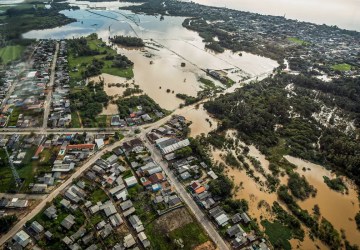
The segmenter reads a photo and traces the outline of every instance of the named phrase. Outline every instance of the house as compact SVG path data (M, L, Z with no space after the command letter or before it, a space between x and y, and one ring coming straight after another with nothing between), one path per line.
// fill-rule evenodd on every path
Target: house
M241 215L241 217L244 223L247 224L251 222L251 220L247 214L248 213L243 212Z
M130 176L132 177L129 177L125 179L124 178L124 183L125 181L126 185L128 188L136 185L137 184L138 184L137 180L135 176Z
M127 217L132 214L136 212L134 211L136 211L134 207L133 207L129 209L124 212L123 211L123 216L126 217Z
M97 149L100 149L105 146L104 140L100 138L101 139L95 139L95 143L97 147Z
M53 235L50 231L46 231L45 234L44 234L47 240L51 240L53 236Z
M128 201L123 201L125 202L120 203L120 208L121 206L122 211L124 211L134 206L133 205L133 204L131 200L126 200Z
M57 211L55 206L53 205L51 205L51 206L47 208L44 212L45 215L50 219L56 219L57 217Z
M242 218L240 213L238 213L234 215L231 219L233 224L236 224L240 222L241 220L242 222Z
M111 215L116 213L117 211L114 205L111 201L109 201L104 204L100 206L100 210L103 210L106 216L109 217Z
M92 245L86 248L85 250L97 250L98 249L97 245L93 244Z
M228 216L224 213L220 214L219 216L215 217L215 220L219 226L223 226L227 225L229 220Z
M65 229L69 230L75 223L75 218L74 216L70 214L71 215L68 215L61 223L61 227L62 225Z
M74 242L78 239L84 236L86 232L86 229L84 227L80 227L79 230L69 237L74 241Z
M207 174L213 179L216 180L218 177L214 172L212 169L211 172L210 170Z
M148 178L151 183L153 184L161 182L165 180L165 178L163 174L161 173L157 173L153 174Z
M62 199L60 202L60 203L64 208L69 209L70 205L71 205L70 201L66 199Z
M113 229L110 224L106 224L100 233L100 236L104 239L110 235Z
M39 223L37 221L33 221L30 226L31 229L37 234L39 234L43 232L44 231L44 227Z
M246 232L241 228L242 227L238 224L234 225L232 227L228 228L226 232L229 237L235 237L233 236L240 234L238 235L242 235Z
M134 238L131 234L128 234L128 235L124 237L123 242L124 240L124 246L127 248L129 248L135 245L136 243L135 239Z
M86 235L80 240L84 243L83 244L87 245L92 242L92 241L94 238L94 237L93 233L90 233Z
M93 151L95 147L95 144L76 144L74 145L67 145L66 148L67 151Z
M139 234L138 232L138 238L144 247L145 248L151 247L150 246L150 242L147 237L145 233L144 232L140 232Z
M115 213L115 214L109 217L110 223L111 223L113 227L117 227L121 225L123 222L123 221L120 215L118 214L120 213Z
M31 241L30 236L23 230L20 231L13 236L13 240L21 246L25 248Z
M141 221L137 215L132 215L129 217L129 221L133 228L138 232L140 232L144 230L144 227Z

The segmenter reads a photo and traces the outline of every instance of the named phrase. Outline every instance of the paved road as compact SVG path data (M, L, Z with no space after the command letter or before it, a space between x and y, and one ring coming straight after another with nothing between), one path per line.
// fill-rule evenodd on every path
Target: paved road
M159 163L175 188L177 192L190 209L195 216L197 220L201 223L203 227L211 238L221 250L229 249L229 247L223 239L219 234L212 223L208 218L198 206L190 195L185 189L184 187L178 180L173 173L164 162L160 153L155 147L155 146L150 144L147 139L141 138L146 141L144 142L150 151L154 160Z
M42 132L45 132L47 127L48 118L50 113L51 105L51 101L53 89L53 87L55 79L56 68L57 58L59 50L59 44L60 43L56 42L56 47L52 63L51 70L50 80L48 85L47 87L48 91L44 104L44 115L43 119Z
M104 148L100 151L96 152L91 158L75 171L73 175L58 187L44 199L28 214L22 219L7 233L0 238L0 247L17 232L22 229L26 222L33 218L37 214L45 207L47 203L52 201L55 197L69 185L71 184L73 180L77 178L88 168L93 164L107 151L109 151L119 146L124 142L131 139L129 139L117 142L109 146Z

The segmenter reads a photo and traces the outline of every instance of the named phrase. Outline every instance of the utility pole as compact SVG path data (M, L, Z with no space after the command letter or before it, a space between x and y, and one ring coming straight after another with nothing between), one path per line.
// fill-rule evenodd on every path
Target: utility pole
M6 145L4 148L8 159L9 161L10 166L12 171L12 175L13 174L16 186L18 189L21 186L22 182L14 165L13 166L13 162L10 158L9 154L7 150L7 149Z

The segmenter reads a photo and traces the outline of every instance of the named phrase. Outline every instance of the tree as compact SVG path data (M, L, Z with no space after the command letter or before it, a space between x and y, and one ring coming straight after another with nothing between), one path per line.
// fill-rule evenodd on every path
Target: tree
M209 184L209 190L213 195L218 196L222 198L226 198L231 196L232 190L234 186L233 182L226 176L222 175L220 175L219 174L218 179L210 181Z
M187 147L182 148L175 151L175 156L178 158L185 158L191 156L193 152L192 151L191 147L187 146Z

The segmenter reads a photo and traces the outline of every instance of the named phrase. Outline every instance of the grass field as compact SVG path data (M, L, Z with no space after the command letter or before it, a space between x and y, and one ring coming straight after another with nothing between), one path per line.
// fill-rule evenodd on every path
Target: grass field
M334 65L331 67L333 70L340 71L350 71L351 69L351 65L344 63L342 64L338 64Z
M71 119L71 124L72 128L80 128L81 126L80 120L78 115L77 112L72 112L71 115L72 121Z
M308 45L309 43L305 41L295 37L288 37L288 39L287 37L288 41L301 45Z
M94 56L84 56L76 57L70 53L69 58L69 68L76 68L79 70L76 72L70 72L71 78L81 80L81 72L85 70L86 66L91 63L94 58L104 61L104 66L101 72L106 73L117 76L128 78L132 78L134 76L132 68L122 69L112 67L112 60L106 60L103 58L107 55L117 55L116 51L105 45L105 44L102 40L89 36L87 40L89 47L94 50L98 50L101 52L107 51L106 55L102 54Z
M265 234L268 235L270 241L276 250L277 249L291 250L291 246L289 241L292 237L292 233L289 229L278 222L273 222L273 223L266 220L261 222L265 229Z
M104 202L109 199L107 195L102 189L98 188L96 189L92 192L90 196L90 200L92 203L96 203L100 201L103 202Z
M16 167L17 171L19 175L23 180L23 184L20 191L24 191L28 189L29 184L34 181L34 177L36 172L36 168L37 162L31 160L31 159L35 152L37 148L33 147L28 149L24 158L21 165ZM5 165L0 167L0 192L6 192L11 191L16 189L14 179L9 165L8 165L5 151L1 147L0 151L0 155L1 159L5 159L6 163Z
M0 56L2 60L2 63L6 64L12 61L19 59L25 48L24 46L18 45L11 45L13 46L8 46L1 48L0 49Z

